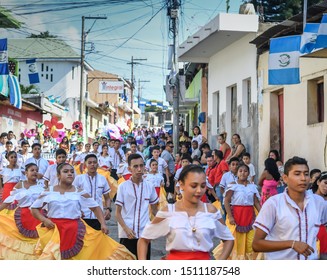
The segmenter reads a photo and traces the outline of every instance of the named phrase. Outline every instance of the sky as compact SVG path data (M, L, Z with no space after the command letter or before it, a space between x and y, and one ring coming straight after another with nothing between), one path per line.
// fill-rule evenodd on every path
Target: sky
M165 81L165 76L169 74L167 67L168 46L172 41L168 35L168 22L167 11L164 5L165 0L95 0L91 1L85 0L0 0L0 5L11 11L13 16L18 20L24 23L21 29L1 31L1 38L23 38L32 33L37 34L46 30L64 40L80 55L82 16L108 17L105 19L96 20L90 19L85 20L85 31L87 31L86 60L91 66L97 70L115 74L127 79L131 79L131 58L140 59L138 64L134 65L135 95L141 89L141 96L146 99L165 101L165 95L163 88ZM179 17L178 31L178 44L183 43L190 36L221 12L226 12L226 0L182 0ZM238 13L241 0L230 0L230 13Z

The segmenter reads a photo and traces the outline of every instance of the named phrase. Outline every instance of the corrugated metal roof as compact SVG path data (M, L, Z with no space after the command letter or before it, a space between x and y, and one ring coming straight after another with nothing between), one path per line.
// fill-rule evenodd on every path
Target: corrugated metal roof
M255 44L258 49L260 53L268 49L269 49L269 42L270 38L280 37L292 35L298 35L303 33L303 13L299 13L291 18L273 26L259 35L252 41L249 43ZM327 0L307 8L307 22L313 23L320 22L323 14L327 12Z
M21 59L36 58L40 59L44 58L49 59L57 58L64 59L80 59L80 55L72 49L72 47L62 40L55 38L27 38L23 39L8 39L8 49L9 57L17 59Z

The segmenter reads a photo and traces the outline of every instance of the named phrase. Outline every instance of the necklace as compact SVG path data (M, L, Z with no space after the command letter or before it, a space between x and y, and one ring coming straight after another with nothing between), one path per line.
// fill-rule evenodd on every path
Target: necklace
M192 231L194 234L197 230L196 225L195 227L196 221L196 216L198 208L198 205L195 210L195 214L193 215L194 219L193 226L191 223L190 218L193 216L189 215L189 214L186 207L185 207L183 203L182 204L183 211L184 209L188 216L188 220Z

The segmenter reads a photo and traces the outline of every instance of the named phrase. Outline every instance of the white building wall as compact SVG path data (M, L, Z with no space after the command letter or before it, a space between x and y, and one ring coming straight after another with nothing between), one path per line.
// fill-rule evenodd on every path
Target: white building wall
M263 162L267 157L271 144L271 133L274 124L271 121L272 103L271 97L276 90L280 89L284 89L284 161L294 156L298 156L303 157L308 160L309 168L318 168L322 170L326 170L327 156L327 100L326 93L327 89L326 85L327 81L327 67L325 58L300 58L300 69L301 83L295 85L275 86L268 86L268 51L260 56L258 67L259 80L262 76L263 86L262 101L259 105L259 137L260 141L259 152L259 160L262 164L260 169L260 173L263 169ZM324 122L308 125L308 81L319 77L323 77L324 83Z
M230 121L230 113L225 114L230 106L230 96L228 95L229 87L236 85L237 87L237 105L242 107L243 99L243 80L250 78L251 80L251 103L257 103L256 53L256 47L248 42L255 38L255 33L247 35L221 51L210 58L208 74L208 115L211 120L210 131L208 136L211 146L216 147L216 140L218 133L227 132L227 142L231 144L231 139L232 133L237 133L237 131L231 131ZM224 123L224 127L220 127L219 131L217 131L218 124L217 123L217 99L215 95L219 91L219 105L220 121ZM238 125L243 126L240 122Z

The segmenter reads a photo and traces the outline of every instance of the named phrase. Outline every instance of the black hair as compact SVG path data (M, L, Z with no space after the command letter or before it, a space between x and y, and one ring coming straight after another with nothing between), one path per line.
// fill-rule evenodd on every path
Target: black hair
M194 164L194 162L200 163L197 165L202 166L202 164L200 160L201 159L199 159L196 157L195 156L192 160L192 164Z
M230 165L232 162L236 162L235 161L239 163L239 158L237 157L233 157L231 158L230 159L228 164Z
M63 155L67 156L67 152L63 149L57 149L55 155L56 159L59 155Z
M237 136L241 141L240 135L236 133L232 135L235 136Z
M204 148L208 148L210 151L210 145L207 143L203 143L202 145L201 143L200 150L202 150Z
M245 167L249 173L250 171L249 166L243 163L240 163L237 168L237 172L241 167Z
M306 165L309 170L309 167L307 161L303 158L295 156L292 158L288 159L284 166L284 174L287 175L288 175L290 170L292 169L293 165Z
M222 137L225 141L227 137L227 132L222 132L224 133L219 134L219 137Z
M98 157L94 154L93 153L86 155L86 156L84 160L85 163L89 158L96 158L94 159L98 160Z
M217 156L221 161L224 157L223 152L219 150L215 149L211 152L215 154L215 156Z
M64 166L68 165L69 166L73 168L74 167L70 164L66 162L59 164L56 169L57 173L57 175L60 175L60 173Z
M132 150L130 148L126 148L124 152L126 154Z
M100 154L103 155L103 148L106 147L108 148L108 146L109 145L106 144L102 145L102 150Z
M131 154L128 158L128 166L132 165L131 164L131 161L134 160L141 158L143 160L142 156L141 155L136 153L137 154Z
M41 144L39 143L35 143L32 145L32 151L34 148L35 147L37 146L41 148Z
M191 155L187 153L183 153L181 159L181 161L186 160L187 160L191 163L192 163L192 159Z
M194 129L197 128L198 128L199 132L198 135L201 135L201 130L199 126L194 126L192 132L193 130L193 135L194 133Z
M211 150L207 152L206 151L205 158L209 158L213 157L212 152Z
M276 156L276 161L280 161L280 156L278 151L274 149L272 150L270 150L269 153L268 157L269 156L271 152L272 153Z
M174 143L171 141L167 141L166 143L166 147L168 145L170 145Z
M137 147L137 145L136 141L133 141L129 144L132 145L136 145Z
M84 143L80 141L81 142L77 142L77 145L79 145L83 144L84 146Z
M92 143L92 147L93 146L96 144L100 145L98 144L100 143L96 141Z
M122 142L118 139L115 139L114 142L116 143L117 142L121 143Z
M322 172L319 177L318 176L312 185L312 187L311 188L313 193L316 193L318 189L318 181L321 182L322 180L326 180L327 178L327 172L325 171L326 172Z
M12 154L16 154L17 157L17 153L14 151L9 151L9 152L5 154L5 159L6 157L7 161Z
M26 170L24 171L28 171L29 168L33 166L39 167L36 165L38 164L33 163L30 163L26 164L24 169Z
M179 181L180 181L184 183L186 178L189 173L201 173L205 174L204 170L203 170L202 166L191 164L189 165L188 165L183 168L181 174L180 172Z
M156 146L152 147L152 152L155 150L159 150L160 152L160 147L159 146Z
M21 147L23 147L25 145L29 145L29 142L25 140L21 142Z
M279 181L280 177L280 174L278 170L278 167L275 160L272 158L267 158L264 163L265 167L265 171L266 170L271 174L275 181Z
M1 132L0 138L8 137L8 133L4 132L2 134Z
M243 152L242 158L245 156L251 158L251 157L250 153L246 152L244 154Z
M149 165L150 167L152 163L155 162L158 164L158 161L152 158L151 157Z
M312 178L314 174L319 173L321 173L321 170L319 169L312 169L309 174L310 176L310 178Z
M8 141L4 144L7 145L13 145L12 141Z

